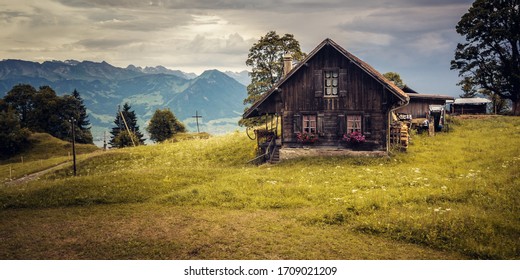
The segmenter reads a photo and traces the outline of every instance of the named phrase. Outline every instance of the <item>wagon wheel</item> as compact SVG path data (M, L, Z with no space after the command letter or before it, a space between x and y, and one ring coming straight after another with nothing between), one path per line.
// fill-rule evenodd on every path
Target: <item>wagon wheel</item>
M249 139L254 140L256 139L256 133L255 135L253 127L247 127L246 129L246 133ZM253 136L250 135L250 132L253 131Z

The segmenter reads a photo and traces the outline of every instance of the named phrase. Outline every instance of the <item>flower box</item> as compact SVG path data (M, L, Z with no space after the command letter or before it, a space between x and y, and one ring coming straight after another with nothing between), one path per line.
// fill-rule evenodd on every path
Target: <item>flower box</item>
M317 134L305 132L301 133L298 133L296 134L297 140L299 143L306 144L313 144L317 142L318 142L319 139Z
M355 131L351 133L345 133L343 136L342 141L347 144L347 146L355 150L362 149L363 144L367 141L365 137L362 133L358 131Z

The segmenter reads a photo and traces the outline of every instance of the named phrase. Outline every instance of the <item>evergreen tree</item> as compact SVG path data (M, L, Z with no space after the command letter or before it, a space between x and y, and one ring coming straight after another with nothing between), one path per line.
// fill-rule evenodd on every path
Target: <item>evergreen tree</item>
M179 132L185 132L186 130L185 126L178 120L170 109L166 109L162 110L158 109L155 112L150 121L149 125L147 129L150 134L150 139L156 142L161 142L171 137L175 134Z
M459 97L464 98L472 98L476 96L477 91L476 86L471 77L465 77L456 85L459 85L464 93L460 95L459 96Z
M139 140L136 135L132 132L128 133L126 130L122 130L113 140L111 143L112 147L122 148L126 147L130 147L134 145L140 145Z
M137 140L136 145L143 144L145 140L142 133L140 132L139 127L137 123L137 118L135 112L130 110L131 106L127 103L125 103L122 110L118 110L118 112L114 121L115 126L110 133L112 134L109 144L113 147L121 147L132 146L131 137L117 137L120 133L127 130L125 124L125 120L128 128L132 134L134 134ZM126 141L121 141L120 139L124 139ZM125 118L123 122L122 116Z
M63 97L63 108L66 110L62 110L64 117L69 119L72 117L76 120L75 127L75 137L77 142L80 143L93 144L93 138L90 129L90 123L88 119L88 115L84 104L79 92L75 89L71 95L67 95Z

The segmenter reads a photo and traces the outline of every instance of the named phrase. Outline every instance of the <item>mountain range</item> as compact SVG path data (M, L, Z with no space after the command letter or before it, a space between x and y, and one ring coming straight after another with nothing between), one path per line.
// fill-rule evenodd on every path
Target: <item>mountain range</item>
M112 127L119 105L128 102L136 113L142 132L146 132L145 127L156 109L169 108L187 127L189 131L196 131L195 112L202 116L201 130L216 134L232 131L238 128L237 123L244 110L243 100L246 96L246 84L250 82L247 71L239 72L223 72L216 70L206 70L201 75L168 69L162 66L141 68L131 65L125 68L115 67L106 62L76 61L76 60L36 62L9 59L0 61L0 97L4 96L16 84L29 84L37 88L46 84L54 89L58 95L70 94L75 89L81 94L88 112L94 138L98 141L102 141L104 133Z

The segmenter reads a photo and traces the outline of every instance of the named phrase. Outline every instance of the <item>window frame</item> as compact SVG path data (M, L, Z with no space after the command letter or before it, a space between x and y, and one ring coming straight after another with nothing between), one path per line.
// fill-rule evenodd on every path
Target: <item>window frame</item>
M315 114L302 114L302 123L301 132L303 133L307 133L318 134L318 116Z
M344 133L350 134L354 132L354 131L358 131L363 134L364 133L363 124L363 114L348 114L345 116L346 128L346 132Z
M338 68L327 68L323 69L323 97L326 98L336 98L340 96L340 69ZM329 78L328 79L327 74L331 74ZM327 85L329 80L330 80L329 86ZM327 93L330 88L330 94ZM334 91L335 89L335 93L334 95Z

